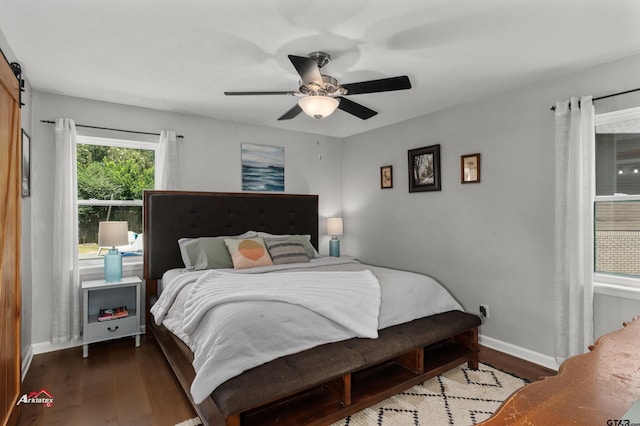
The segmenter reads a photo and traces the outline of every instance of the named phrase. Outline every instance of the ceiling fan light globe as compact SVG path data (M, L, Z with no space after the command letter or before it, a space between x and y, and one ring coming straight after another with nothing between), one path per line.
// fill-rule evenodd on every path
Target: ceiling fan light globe
M305 113L310 116L318 119L327 117L333 113L339 106L339 100L335 98L327 96L309 96L301 98L298 102L298 104Z

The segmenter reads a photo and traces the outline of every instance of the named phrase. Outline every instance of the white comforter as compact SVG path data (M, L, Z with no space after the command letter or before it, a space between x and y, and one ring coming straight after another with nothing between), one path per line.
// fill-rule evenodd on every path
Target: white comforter
M220 384L248 369L285 355L298 352L318 345L358 337L377 337L376 330L448 310L462 310L460 306L440 284L428 277L413 273L363 265L358 262L335 258L318 258L307 264L295 264L256 268L238 271L223 270L184 272L163 284L163 291L158 301L151 309L157 324L161 323L184 341L194 353L194 368L197 374L190 390L195 402L200 403Z

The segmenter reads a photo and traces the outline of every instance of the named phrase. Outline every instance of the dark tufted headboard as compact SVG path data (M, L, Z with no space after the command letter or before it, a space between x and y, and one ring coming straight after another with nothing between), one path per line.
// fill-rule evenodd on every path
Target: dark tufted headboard
M249 230L264 231L276 234L310 234L312 243L317 249L318 243L318 195L312 195L234 193L163 191L144 191L144 279L157 281L167 269L184 267L177 242L179 238L190 237L228 235L237 235Z

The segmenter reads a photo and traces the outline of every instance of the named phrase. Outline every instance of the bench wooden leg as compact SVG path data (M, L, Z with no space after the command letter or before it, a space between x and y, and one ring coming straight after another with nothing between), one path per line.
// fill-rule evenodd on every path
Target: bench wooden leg
M476 327L472 329L458 335L453 338L456 342L463 344L471 350L471 358L468 362L468 368L475 370L479 369L479 351L478 332L478 328Z
M417 349L394 359L396 362L418 375L424 373L424 348L419 348Z
M331 392L338 400L343 407L351 405L351 374L347 374L338 379L334 380L325 384L325 388Z
M226 426L240 426L241 422L240 421L240 414L233 414L227 417L226 418Z

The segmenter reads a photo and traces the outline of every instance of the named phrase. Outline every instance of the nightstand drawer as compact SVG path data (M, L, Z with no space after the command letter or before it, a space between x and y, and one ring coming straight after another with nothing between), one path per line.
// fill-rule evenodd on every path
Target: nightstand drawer
M85 343L97 342L140 333L139 324L137 316L130 317L94 323L89 323L86 330L84 331L86 338Z

